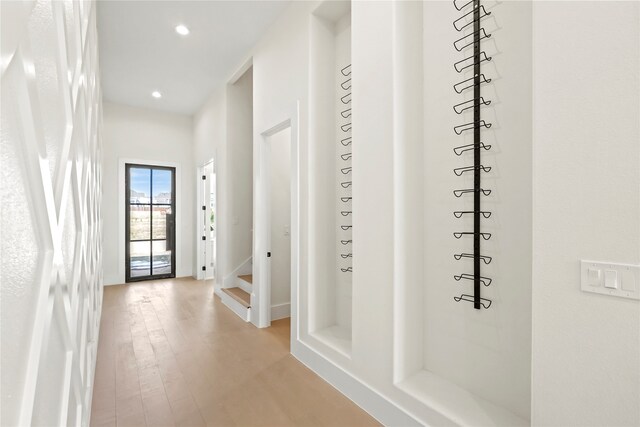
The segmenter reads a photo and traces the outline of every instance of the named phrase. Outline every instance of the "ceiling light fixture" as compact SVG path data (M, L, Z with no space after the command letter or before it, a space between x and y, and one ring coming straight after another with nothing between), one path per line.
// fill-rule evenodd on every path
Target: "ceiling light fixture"
M175 27L175 31L179 34L183 36L185 36L189 34L190 32L189 28L184 25L180 24Z
M151 95L155 98L158 99L162 97L162 94L158 91L153 91Z

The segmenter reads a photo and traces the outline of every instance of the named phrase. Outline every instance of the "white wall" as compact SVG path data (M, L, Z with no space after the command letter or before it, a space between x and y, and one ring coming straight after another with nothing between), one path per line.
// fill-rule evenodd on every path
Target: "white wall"
M335 58L335 26L333 21L315 14L310 18L309 39L309 160L307 167L309 178L309 256L310 260L308 285L310 303L307 311L300 314L308 318L310 331L314 332L325 329L336 324L337 288L335 272L337 267L335 245L338 226L335 219L336 201L335 172L336 160L336 126L335 97L336 93Z
M533 176L533 320L532 422L536 425L640 425L640 302L580 292L579 259L640 263L640 5L636 2L539 2L533 8L534 129Z
M101 101L94 2L1 2L2 45L0 174L1 196L0 225L1 373L1 425L89 425L93 380L102 298L102 234Z
M353 182L353 349L349 369L357 375L366 378L367 383L388 388L392 386L393 276L393 135L392 47L393 35L391 21L393 11L391 2L353 2L352 7L352 34Z
M309 7L308 2L292 2L266 36L257 45L252 53L253 71L253 124L254 164L258 164L259 145L264 141L263 133L288 119L295 119L292 115L296 108L297 100L301 100L301 112L298 130L299 158L306 159L305 145L302 141L306 141L306 92L307 70L306 66L307 50L306 28L308 16L304 13ZM254 258L254 266L260 261L256 258L267 256L263 253L255 253ZM306 187L305 177L301 176L299 183L301 189ZM305 207L301 207L301 215L304 219L306 215ZM256 200L257 195L254 191L254 205L257 211ZM258 177L254 173L254 184ZM302 199L306 192L302 190ZM305 247L303 253L307 252Z
M226 249L228 256L225 270L228 274L243 264L246 260L252 256L253 200L253 82L252 67L233 83L227 85L226 127L227 131L226 140L227 145L228 183L227 203L230 217L229 238L226 245Z
M253 143L252 139L253 131L253 80L252 69L250 68L223 88L211 94L207 101L193 118L194 164L200 167L213 158L215 164L217 193L216 238L216 286L221 287L225 279L246 260L252 256L253 198Z
M423 352L424 369L508 410L526 421L530 418L531 312L531 110L531 2L506 2L499 5L483 2L493 14L482 20L482 26L492 37L481 41L482 50L493 59L482 64L481 70L492 83L481 85L481 96L492 104L481 107L481 118L492 124L490 129L481 129L481 140L492 149L481 152L482 164L493 169L481 175L482 187L493 192L481 198L481 210L491 212L491 218L481 218L481 231L493 234L489 240L481 239L481 254L494 257L489 265L481 264L481 275L492 279L491 286L481 288L481 296L492 301L490 309L475 310L469 302L454 303L453 297L473 293L473 281L465 280L455 281L453 275L473 273L473 260L455 260L453 254L473 251L473 238L466 236L456 240L452 233L473 231L473 215L453 216L454 211L473 210L473 194L455 198L453 189L473 188L473 173L455 176L452 169L473 165L473 150L456 157L451 148L473 143L473 131L457 136L452 129L456 126L474 121L472 109L459 116L451 107L470 98L470 90L463 94L456 94L449 82L457 83L471 77L474 70L457 74L451 66L472 53L470 49L458 52L448 43L441 43L443 35L460 37L450 24L461 15L449 2L424 2L424 163L424 284L422 321L424 325Z
M271 261L271 305L275 306L290 303L291 277L291 179L291 128L287 128L266 139L265 143L269 145L270 195L270 203L271 241L270 250L272 254Z
M216 225L216 286L220 287L227 271L227 264L228 252L227 248L229 219L227 199L227 148L226 139L227 135L226 118L226 88L211 94L205 103L193 118L194 167L203 166L213 158L216 176L216 196L217 200ZM199 246L198 236L199 232L194 235L193 244L194 255ZM194 256L193 263L194 272L197 268L197 257ZM197 221L198 212L194 212L194 221Z
M393 323L392 294L394 266L387 260L393 259L393 212L388 208L394 204L391 186L394 154L390 148L394 120L392 83L394 52L389 43L401 30L392 20L396 12L389 2L355 2L353 8L354 139L354 269L353 355L348 362L318 343L313 343L300 331L302 339L316 354L320 354L423 422L446 423L433 409L438 409L436 402L425 403L394 389L391 369L393 356L389 350L396 338L390 327ZM491 23L499 27L495 34L498 45L489 44L495 51L494 115L496 130L494 145L497 153L487 159L495 161L497 178L490 182L497 188L496 199L491 206L496 212L493 230L500 239L492 246L486 246L500 262L493 271L501 288L493 291L497 311L489 312L489 323L477 325L490 340L491 350L481 357L483 372L478 376L461 377L455 370L460 361L468 365L461 371L469 373L473 362L464 358L455 363L436 355L426 339L427 368L436 366L460 384L526 418L528 413L530 289L537 289L537 277L530 283L531 238L538 229L529 219L537 201L531 202L531 122L531 75L537 64L531 65L531 24L528 20L530 3L516 4L493 5ZM290 11L291 17L284 18L258 48L262 60L280 60L293 70L305 65L302 59L294 60L293 39L302 39L306 32L293 22L294 11ZM264 67L255 60L256 106L269 102L278 107L292 99L291 89L262 98L261 82L272 84L284 70ZM624 318L630 349L629 355L618 355L625 367L637 359L637 307L633 302L617 301L630 306ZM615 393L622 403L610 406L621 413L614 420L638 413L628 399L637 399L637 368L633 368L623 387L626 397ZM355 385L342 382L340 375L316 358L310 356L303 359L357 400L365 396ZM445 333L455 330L462 331L474 313L466 313L460 322L451 324L441 318L431 319L431 324ZM428 41L433 45L443 39L452 41L455 34L450 28L439 27L443 33L432 34ZM467 402L468 407L477 406L488 418L482 422L491 423L494 408L485 407L473 396ZM451 105L431 93L426 95L433 111L438 105L450 112ZM551 181L544 184L545 189L552 188L561 175L559 167L547 174ZM566 38L562 33L539 44L541 50ZM547 354L550 362L558 356L537 345L534 338L533 353ZM577 39L583 38L586 24L569 26ZM441 55L425 57L425 67L438 67ZM637 41L636 27L628 25L624 40ZM535 402L550 390L532 388L535 421ZM546 313L555 305L560 312L566 302L545 300ZM630 218L638 219L636 191L629 204L633 206ZM300 326L303 330L307 312L301 297ZM304 286L317 277L303 275L300 292L304 296ZM587 367L578 374L587 382L594 378ZM632 175L626 185L638 190L638 176ZM637 241L635 236L627 243L637 255ZM536 25L541 34L548 34L545 21ZM555 404L561 407L565 399L552 393ZM546 138L555 146L563 143L563 138ZM630 144L639 140L635 134L623 139ZM630 109L626 122L637 116L637 110ZM278 34L289 31L289 39L282 41ZM455 78L453 73L445 86L448 91ZM589 63L585 57L568 65ZM628 230L637 230L636 224L624 223ZM554 73L555 66L544 64L544 69ZM588 357L585 353L571 356L579 360ZM309 261L303 254L301 272ZM571 193L565 190L562 197L569 201ZM483 343L472 344L482 353ZM537 330L534 304L533 331ZM604 342L611 334L605 333L599 336ZM305 140L301 139L301 153L305 152ZM608 390L617 388L616 383L608 383ZM637 60L637 46L632 55L626 55ZM382 418L385 411L372 408ZM629 94L638 94L631 83ZM637 64L621 68L637 70ZM534 245L541 254L546 247ZM440 126L437 120L431 120L431 126ZM577 278L577 263L571 269ZM577 293L578 285L573 283L572 292ZM451 188L447 188L443 198L449 196ZM561 58L559 52L548 57ZM305 117L303 101L301 122ZM635 153L628 161L637 161ZM562 15L566 29L567 16ZM282 54L286 48L291 57ZM446 132L452 131L446 121ZM584 394L575 394L576 401ZM599 408L593 401L590 408ZM623 37L616 33L611 39ZM570 45L561 51L571 51ZM461 414L451 414L455 420Z
M341 240L352 240L352 230L341 228L352 224L352 215L343 216L340 211L352 211L351 200L345 203L339 198L352 196L352 187L343 188L341 184L352 180L352 172L342 173L342 169L351 166L351 160L344 161L339 155L352 152L353 145L343 146L342 141L349 142L352 133L349 127L352 117L344 117L340 114L351 107L350 101L344 105L341 98L350 93L351 89L344 90L341 84L350 87L349 78L340 71L351 63L351 25L350 2L326 2L314 9L310 17L309 40L309 166L308 173L311 184L309 192L309 238L310 244L309 265L310 275L308 284L310 296L309 313L309 332L348 356L351 346L352 294L352 273L340 270L352 266L352 258L340 257L352 253L352 244L342 245Z
M300 260L299 315L293 325L292 353L387 425L495 424L499 420L528 421L528 392L532 398L531 417L534 424L577 425L633 425L639 423L638 303L579 292L578 259L583 258L637 262L640 249L638 151L638 4L631 3L608 5L548 2L532 6L530 2L490 3L496 42L487 42L495 51L493 107L496 153L486 158L494 163L495 213L495 244L486 246L498 262L495 266L494 312L478 313L462 305L440 307L414 292L430 288L432 298L442 298L442 305L456 304L449 299L461 286L447 277L446 289L436 288L442 266L429 264L422 275L420 242L431 246L428 253L435 254L441 241L449 252L457 242L449 233L449 221L440 231L433 226L437 216L432 210L427 217L430 232L441 237L430 241L415 238L421 227L404 227L423 214L406 212L421 202L409 192L427 189L428 198L439 197L436 204L423 198L424 209L452 208L449 175L438 182L440 169L448 174L457 157L450 157L441 165L429 158L422 162L421 103L430 111L426 136L432 139L450 133L452 86L458 76L452 69L454 31L451 26L452 3L425 5L427 26L423 35L416 3L359 1L352 4L354 220L353 332L351 354L340 353L309 333L314 309L310 291L323 272L314 267L314 252L326 215L318 215L320 167L329 161L315 156L325 134L315 106L322 101L316 82L326 70L308 50L319 33L311 16L320 2L294 2L253 50L254 104L254 145L262 141L261 133L288 118L299 101L300 223ZM200 127L210 129L209 135L224 134L227 122L218 106L227 95L214 95L200 113ZM448 381L434 382L433 399L424 399L424 383L410 384L421 389L397 387L398 380L424 366ZM431 80L421 98L419 68L433 78L443 77L443 89ZM429 347L435 341L462 355L445 359L446 352ZM425 152L436 158L452 148L432 145ZM467 350L477 357L482 371L475 375ZM453 390L462 400L453 410L447 394ZM479 331L488 342L486 349L468 331ZM530 353L533 360L532 387L527 388ZM584 185L600 191L591 204L592 190L579 192ZM424 328L415 328L414 316L422 316ZM462 339L454 344L445 334L450 333ZM420 184L426 164L429 181ZM412 274L406 254L420 274ZM418 331L417 345L406 345ZM425 53L423 68L415 57ZM446 12L445 25L435 21ZM441 107L444 120L434 120ZM469 377L454 371L460 365ZM418 286L403 286L414 279ZM424 313L426 307L439 315ZM534 338L529 342L529 324Z
M104 268L105 284L117 284L124 283L125 279L123 193L121 164L123 159L151 164L164 164L176 166L176 210L176 277L189 276L194 274L195 209L196 173L193 157L193 133L191 117L170 113L160 112L104 102L104 154L103 158L104 178Z
M335 321L339 328L343 330L343 334L351 341L353 293L352 284L353 274L342 272L340 268L352 267L352 258L342 258L341 254L353 254L353 245L341 245L340 240L352 240L353 234L352 229L342 230L341 225L351 226L353 222L353 215L343 216L341 211L352 211L353 203L343 203L339 197L352 197L353 187L343 188L340 184L347 181L353 181L353 171L343 174L342 169L353 166L351 160L345 162L339 155L353 151L353 145L343 146L341 141L346 138L352 136L352 131L344 132L341 126L347 125L352 122L353 116L344 118L341 113L351 108L351 104L345 105L340 99L352 90L344 90L341 85L350 78L342 75L341 70L351 64L351 16L350 9L347 9L342 17L334 23L335 39L335 48L332 74L333 92L335 109L334 114L335 119L333 125L335 136L333 141L329 140L325 142L335 145L335 154L333 159L335 163L333 189L335 224L333 239L334 255L337 264L334 270L334 280L337 286L336 315Z

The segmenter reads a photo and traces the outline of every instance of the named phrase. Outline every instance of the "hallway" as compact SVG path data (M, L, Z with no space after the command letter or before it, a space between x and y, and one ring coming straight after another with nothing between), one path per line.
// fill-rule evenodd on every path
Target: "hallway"
M640 427L640 53L640 1L341 0L49 0L0 2L0 427L54 426L355 426L568 427L599 426Z
M91 422L91 426L198 425L240 426L333 425L355 426L378 425L376 421L291 356L289 352L289 318L274 323L272 328L262 330L240 320L213 295L213 281L195 281L191 277L134 284L105 287Z

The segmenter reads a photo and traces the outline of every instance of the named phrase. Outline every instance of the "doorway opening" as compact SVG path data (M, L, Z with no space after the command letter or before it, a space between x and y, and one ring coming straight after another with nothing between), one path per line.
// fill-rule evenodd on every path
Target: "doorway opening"
M268 202L267 206L269 221L267 227L269 235L268 240L270 256L268 260L270 297L270 321L290 317L291 289L291 128L288 127L266 138L266 149L268 169Z
M215 172L214 161L212 160L201 167L200 187L199 192L201 203L201 213L198 228L200 232L199 238L200 243L199 247L200 271L197 278L207 280L214 279L216 274L216 217L217 213L216 206L216 176Z
M291 336L297 336L299 318L297 318L299 249L299 187L298 126L299 107L297 103L289 118L263 132L256 146L257 154L254 175L256 191L255 195L254 240L254 294L252 294L251 322L260 328L269 327L272 320L291 318L290 322L284 320L277 325L290 324Z
M171 167L132 164L126 163L125 168L125 278L126 282L175 277L176 254L175 249L175 168Z

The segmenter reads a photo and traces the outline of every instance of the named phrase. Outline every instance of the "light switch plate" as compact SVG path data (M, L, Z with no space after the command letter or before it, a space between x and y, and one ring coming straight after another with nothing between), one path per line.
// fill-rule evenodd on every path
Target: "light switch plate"
M581 287L582 291L633 299L640 300L640 265L603 262L597 261L581 260Z

